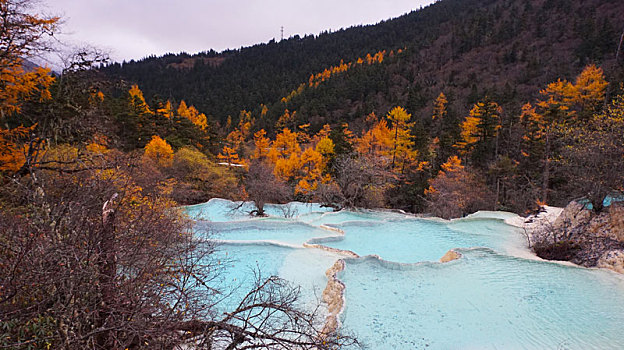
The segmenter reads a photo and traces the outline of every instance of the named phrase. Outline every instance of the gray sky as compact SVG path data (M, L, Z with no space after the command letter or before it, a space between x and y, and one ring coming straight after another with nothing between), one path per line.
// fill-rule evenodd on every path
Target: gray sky
M62 41L77 44L89 44L109 51L114 61L137 59L153 54L160 55L165 53L185 51L191 53L213 49L217 51L266 42L274 38L280 40L280 27L284 26L284 38L297 34L316 34L327 29L336 30L360 24L370 24L398 16L433 2L433 0L275 0L254 1L250 0L73 0L42 0L45 13L59 15L64 19Z

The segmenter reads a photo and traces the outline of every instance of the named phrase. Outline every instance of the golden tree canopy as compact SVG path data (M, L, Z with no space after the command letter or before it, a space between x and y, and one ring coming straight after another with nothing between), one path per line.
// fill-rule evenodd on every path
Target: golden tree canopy
M156 135L154 135L149 143L145 147L145 156L155 161L159 165L164 167L168 167L172 164L173 156L173 150L169 144L163 139Z

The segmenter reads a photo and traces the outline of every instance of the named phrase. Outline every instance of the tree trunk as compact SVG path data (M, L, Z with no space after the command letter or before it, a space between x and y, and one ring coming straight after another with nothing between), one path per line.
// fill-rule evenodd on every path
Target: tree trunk
M393 155L391 169L394 169L396 156L396 152L398 139L398 125L396 125L395 128L394 146L393 149Z
M500 178L497 178L496 185L496 195L493 210L496 211L498 206L500 193Z
M115 299L115 287L114 283L116 275L116 261L115 238L114 219L115 217L114 202L118 195L116 193L103 205L102 212L102 233L99 245L99 277L101 292L101 308L97 318L96 325L99 328L105 327L106 322L111 313L112 305ZM115 347L108 331L106 332L101 332L96 338L97 347L102 349Z
M544 167L543 173L542 194L542 202L546 204L548 201L548 193L550 173L550 145L549 134L546 132L545 152Z

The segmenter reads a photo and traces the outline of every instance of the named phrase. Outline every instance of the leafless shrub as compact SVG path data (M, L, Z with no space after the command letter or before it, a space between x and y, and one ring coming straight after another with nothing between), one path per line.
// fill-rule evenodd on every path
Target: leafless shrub
M250 164L248 173L245 178L245 188L250 200L254 202L256 209L254 213L259 216L265 215L264 210L265 203L281 203L287 200L291 191L287 186L276 178L271 167L258 159Z
M191 232L189 223L174 206L173 202L155 192L145 193L133 182L133 175L142 171L140 162L125 159L102 170L88 168L73 172L33 169L19 178L5 179L0 195L0 348L20 349L37 348L82 349L171 349L186 345L195 348L213 349L217 348L314 349L333 348L352 341L337 334L325 335L320 332L316 311L305 308L298 303L298 290L277 278L260 279L235 310L222 314L216 306L224 295L216 286L223 267L214 257L214 241L196 238Z

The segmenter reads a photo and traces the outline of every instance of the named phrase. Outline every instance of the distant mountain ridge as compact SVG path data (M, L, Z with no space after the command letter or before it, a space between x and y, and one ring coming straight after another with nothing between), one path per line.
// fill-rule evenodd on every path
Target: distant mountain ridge
M429 116L433 100L442 91L449 97L450 107L458 114L465 114L471 103L487 95L496 100L504 107L517 107L533 97L547 83L560 78L573 78L588 62L602 65L611 81L621 79L622 65L613 61L624 23L624 1L615 0L442 0L420 10L374 25L354 27L336 32L288 39L220 53L212 51L191 55L185 53L146 58L140 61L111 65L101 70L111 77L138 83L148 99L184 101L194 105L212 121L224 122L230 116L235 119L241 110L250 110L259 118L263 104L269 106L266 120L258 125L270 129L285 109L296 110L300 122L313 121L313 128L325 123L334 124L343 121L357 122L370 112L383 114L394 105L404 105L414 116L422 118ZM382 64L350 70L284 103L282 99L315 74L333 66L385 50L388 54L402 48L406 51Z

